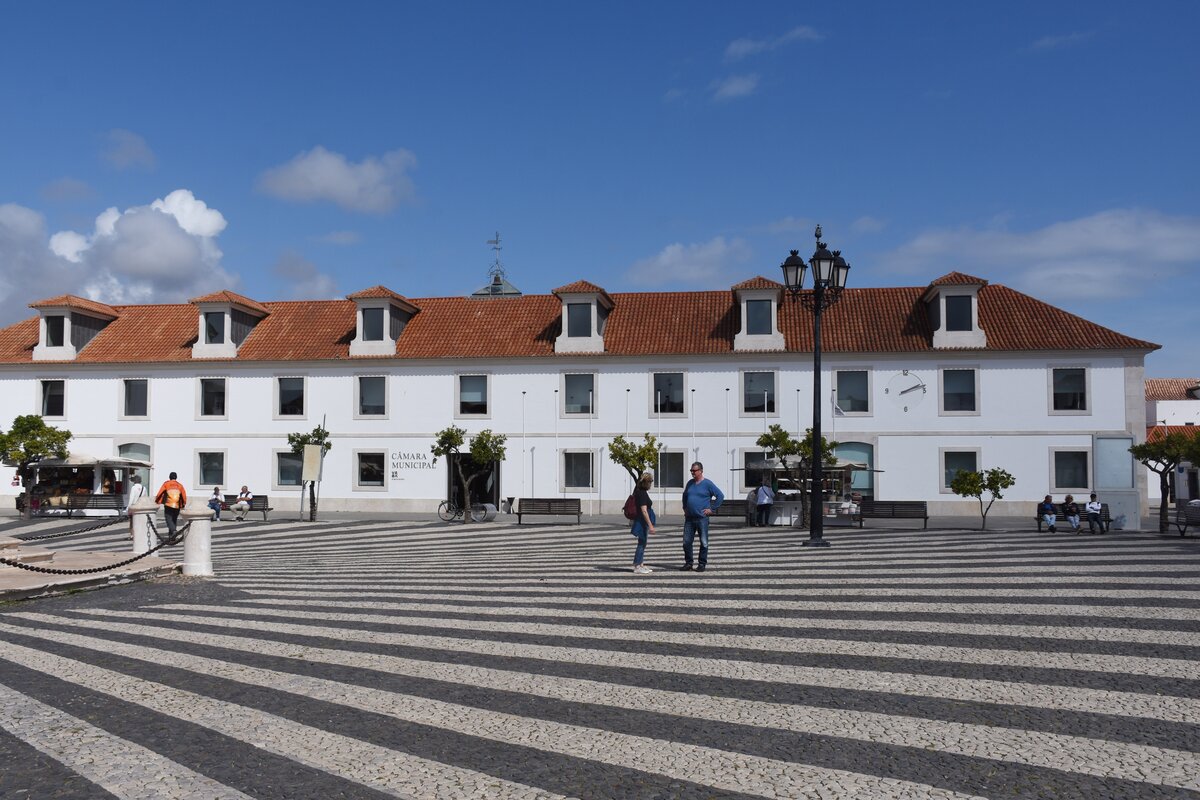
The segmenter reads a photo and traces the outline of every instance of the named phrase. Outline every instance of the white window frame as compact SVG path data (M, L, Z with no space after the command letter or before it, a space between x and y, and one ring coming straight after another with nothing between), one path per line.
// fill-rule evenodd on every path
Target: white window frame
M210 375L206 376L198 376L195 380L195 417L197 421L215 421L228 420L230 404L231 382L228 376ZM225 413L221 415L203 415L203 380L221 380L224 384L224 405Z
M655 488L677 490L681 492L690 477L688 470L691 463L695 461L694 456L689 462L689 451L685 448L662 448L660 451L660 459L652 471L655 476ZM678 486L666 486L659 481L658 463L661 463L661 454L678 454L682 456L682 461L681 465L682 475L678 478L683 482Z
M389 492L388 451L375 448L361 448L353 450L351 463L352 473L352 490L358 492ZM373 486L363 485L359 483L360 470L359 469L361 455L381 455L383 459L383 486Z
M37 379L37 400L36 413L44 419L51 420L63 420L67 418L68 414L68 379L64 376L42 376ZM62 415L49 415L41 413L45 407L45 389L44 382L49 381L58 381L62 383Z
M764 297L748 297L742 300L742 310L745 322L743 326L743 333L749 337L765 337L775 335L778 331L776 316L777 312L777 304L775 300ZM769 310L768 319L768 331L754 333L749 330L750 324L749 311L752 303L766 303Z
M491 419L493 407L492 376L490 372L478 371L455 373L453 386L454 419ZM466 413L461 413L461 381L462 377L483 377L485 381L485 388L487 407L487 412L482 414Z
M559 374L559 387L561 399L558 410L561 419L594 419L598 417L597 411L599 399L599 386L598 373L587 370L568 370ZM568 375L590 375L592 379L591 413L566 412L566 379Z
M751 373L770 373L773 377L775 407L774 411L769 411L765 413L766 419L778 419L780 415L781 399L779 370L770 368L746 368L739 371L738 392L738 417L745 419L762 419L764 415L762 412L745 411L745 404L746 394L745 390L746 374Z
M1089 416L1093 414L1094 398L1091 379L1092 373L1091 364L1071 363L1060 363L1058 364L1048 364L1046 370L1047 406L1047 413L1052 416ZM1085 401L1087 408L1083 410L1055 410L1054 405L1054 371L1061 369L1080 369L1084 370L1085 388Z
M599 465L597 455L598 451L585 448L564 448L559 450L558 465L560 492L565 493L590 494L596 491L597 473ZM590 477L591 485L584 487L573 486L569 488L566 484L566 458L568 454L585 454L590 456Z
M1055 461L1057 453L1084 453L1087 460L1085 477L1089 485L1094 479L1094 461L1093 448L1089 446L1058 446L1049 448L1049 481L1050 487L1049 492L1053 494L1069 493L1074 494L1082 494L1086 497L1091 491L1090 485L1080 486L1058 486Z
M272 379L273 390L272 420L306 420L308 416L310 397L308 383L308 376L290 373L274 375ZM302 414L294 415L287 415L280 413L280 379L297 379L302 380L302 400L304 410Z
M652 370L647 374L648 386L648 407L647 414L650 419L669 419L673 418L682 419L687 418L691 410L690 406L691 394L689 390L689 373L685 370L673 370L664 369L660 370ZM660 414L657 409L655 383L655 375L676 374L681 375L683 398L683 412L664 412Z
M388 419L390 403L390 382L387 376L382 374L355 374L354 379L354 396L353 419L372 420ZM362 378L378 378L383 381L384 393L384 412L380 414L365 414L361 412L361 382Z
M841 372L865 372L867 377L867 411L863 412L848 411L843 409L838 416L853 417L872 417L874 409L873 395L874 387L874 372L871 368L846 366L832 368L834 387L834 402L836 403L838 395L838 387Z
M270 465L271 473L271 489L272 493L286 492L301 492L303 489L303 481L296 485L286 485L279 483L278 458L280 454L297 455L293 453L290 448L274 448L271 453L271 461ZM240 485L231 493L236 494L240 487ZM298 455L302 462L303 455Z
M207 503L208 492L213 485L229 488L225 480L228 476L229 461L227 449L223 448L204 447L195 449L193 453L194 480L196 486L204 491L204 502ZM208 482L202 482L201 454L219 454L222 458L222 481Z
M148 376L124 376L120 378L118 420L149 420L151 417L150 413L151 405L151 382ZM144 381L146 385L146 415L130 415L126 413L126 381Z
M980 390L980 379L981 371L979 365L973 364L940 365L937 369L938 393L938 410L939 416L981 416L982 400ZM946 410L945 405L945 390L943 373L948 370L957 371L973 370L974 376L974 391L975 409L966 411L958 410Z
M939 494L956 494L948 487L946 479L946 454L951 453L973 453L975 457L976 471L982 470L982 450L978 447L940 447L938 453L938 474Z

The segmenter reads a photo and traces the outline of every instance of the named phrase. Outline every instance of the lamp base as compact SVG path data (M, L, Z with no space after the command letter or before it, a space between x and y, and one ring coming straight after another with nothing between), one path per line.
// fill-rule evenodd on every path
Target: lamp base
M815 539L809 538L801 542L802 546L817 547L830 547L831 545L829 541L822 538L820 539Z

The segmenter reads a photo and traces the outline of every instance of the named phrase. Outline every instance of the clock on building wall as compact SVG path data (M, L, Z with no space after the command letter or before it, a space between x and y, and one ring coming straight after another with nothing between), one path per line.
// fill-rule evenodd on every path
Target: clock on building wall
M907 412L916 407L924 398L927 393L927 387L924 381L915 373L908 370L903 370L890 378L884 390L885 395L894 403L904 411Z

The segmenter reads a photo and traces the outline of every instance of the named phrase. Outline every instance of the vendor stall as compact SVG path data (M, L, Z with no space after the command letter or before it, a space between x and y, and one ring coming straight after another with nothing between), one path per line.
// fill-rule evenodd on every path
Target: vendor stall
M151 467L148 462L120 457L100 457L73 454L61 459L44 459L31 466L33 473L32 487L30 491L32 512L42 515L78 514L88 516L110 516L119 514L124 507L129 484L128 478L137 470Z

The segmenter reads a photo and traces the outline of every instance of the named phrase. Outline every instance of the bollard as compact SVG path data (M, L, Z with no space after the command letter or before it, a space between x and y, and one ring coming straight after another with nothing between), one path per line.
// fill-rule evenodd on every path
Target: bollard
M132 551L134 555L141 555L148 551L156 542L152 544L149 529L149 519L158 511L158 505L148 497L143 497L130 508L130 513L132 529Z
M182 566L182 575L192 576L209 577L214 575L211 557L211 532L212 510L205 506L193 508L184 508L180 515L181 524L190 524L184 542L184 560Z

